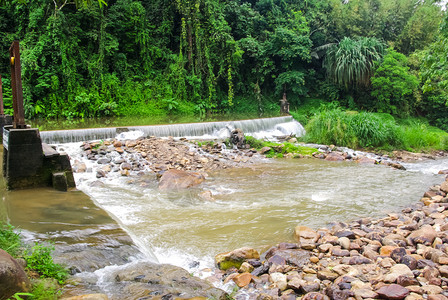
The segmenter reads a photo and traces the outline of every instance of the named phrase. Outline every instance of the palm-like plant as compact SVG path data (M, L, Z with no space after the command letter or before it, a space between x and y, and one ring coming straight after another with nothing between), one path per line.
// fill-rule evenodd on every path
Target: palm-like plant
M374 61L380 60L384 54L386 48L384 44L375 38L370 38L364 37L357 39L353 39L346 37L337 44L332 44L327 51L323 63L323 65L327 72L327 76L334 82L343 86L347 89L350 87L369 86L370 84L370 78L373 72Z

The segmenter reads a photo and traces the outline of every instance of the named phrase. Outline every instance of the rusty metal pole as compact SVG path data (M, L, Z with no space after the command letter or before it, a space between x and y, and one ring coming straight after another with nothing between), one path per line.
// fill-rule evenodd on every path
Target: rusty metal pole
M4 115L4 110L3 99L2 82L2 78L0 74L0 116Z
M24 116L23 93L21 75L20 55L19 48L19 41L14 41L9 49L10 53L11 75L11 84L13 99L13 107L14 113L13 128L18 129L22 129L26 127Z

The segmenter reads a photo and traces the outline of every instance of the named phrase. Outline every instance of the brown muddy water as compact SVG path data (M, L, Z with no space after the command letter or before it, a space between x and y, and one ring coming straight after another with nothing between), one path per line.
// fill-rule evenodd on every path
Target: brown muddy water
M94 172L75 175L79 190L64 193L48 189L38 189L18 191L6 191L1 178L1 191L0 216L19 228L28 240L54 240L57 247L55 255L57 261L66 263L74 268L73 272L84 274L112 265L122 265L136 258L177 265L200 274L199 270L213 265L213 257L218 253L245 246L263 249L268 245L291 240L293 230L296 225L304 225L316 228L325 226L330 222L351 220L362 217L384 215L388 212L395 212L419 199L428 186L443 181L443 176L436 174L439 169L448 169L448 159L407 164L408 172L377 165L361 165L351 162L330 162L314 159L278 159L261 162L246 168L224 170L210 174L209 178L198 188L183 192L161 193L157 188L157 182L154 176L108 177L98 181ZM96 285L102 278L98 274L84 291L104 291L104 283ZM79 155L79 144L64 145L72 159L82 159ZM196 195L203 190L211 191L215 201L203 201ZM81 286L76 292L83 291Z

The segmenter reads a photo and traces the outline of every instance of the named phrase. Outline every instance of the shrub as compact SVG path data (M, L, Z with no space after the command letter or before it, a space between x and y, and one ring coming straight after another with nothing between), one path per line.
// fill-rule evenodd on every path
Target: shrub
M60 284L64 283L68 276L68 272L65 268L58 264L54 263L51 253L54 249L53 245L46 246L40 245L37 242L32 248L31 254L24 257L27 262L27 266L32 269L39 273L42 277L46 277L55 278Z
M22 242L21 241L20 234L15 232L13 226L9 224L0 223L0 248L4 250L10 254L11 256L16 257L20 255L21 251Z

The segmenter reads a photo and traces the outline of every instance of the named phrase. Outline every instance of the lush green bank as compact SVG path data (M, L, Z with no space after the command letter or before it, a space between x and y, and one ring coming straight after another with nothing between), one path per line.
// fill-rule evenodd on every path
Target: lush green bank
M34 246L28 246L23 243L20 234L13 226L4 223L0 223L0 248L6 251L12 256L16 258L23 258L26 262L26 271L30 276L44 278L51 278L55 280L60 284L64 283L68 276L68 270L58 264L54 263L51 254L54 249L53 245L41 245L36 243ZM50 281L33 279L32 284L32 290L28 293L18 293L12 297L15 299L23 299L20 297L25 297L25 299L42 300L55 299L58 292L58 284Z
M292 113L295 118L304 124L307 132L302 141L332 145L344 146L356 149L362 148L381 149L388 151L395 150L404 150L416 152L439 150L448 151L448 133L438 128L431 126L425 118L394 118L391 114L381 113L361 112L344 110L333 105L316 107L320 102L314 100L314 107L311 102L305 109L298 110Z

